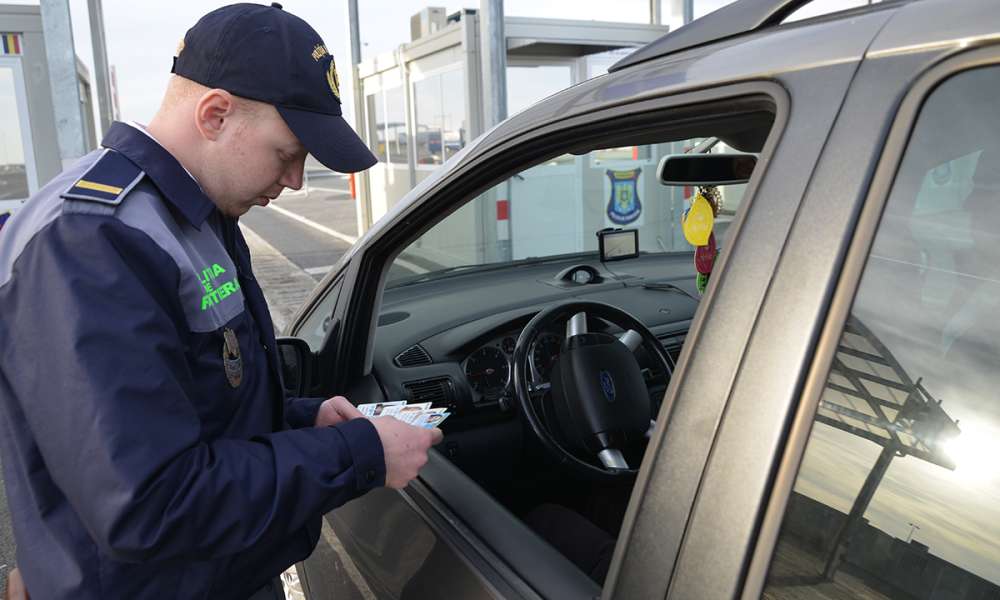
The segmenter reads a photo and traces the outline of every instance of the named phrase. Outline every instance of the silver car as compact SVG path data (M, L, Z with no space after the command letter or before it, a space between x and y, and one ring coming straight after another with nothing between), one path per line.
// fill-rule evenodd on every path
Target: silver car
M381 488L327 515L318 549L298 570L306 596L316 598L1000 598L1000 8L994 0L891 1L792 23L782 22L802 1L740 0L639 50L602 76L576 85L517 114L473 142L422 183L354 245L316 290L281 341L288 389L313 396L344 390L355 403L406 401L445 409L444 436L418 480L402 492Z

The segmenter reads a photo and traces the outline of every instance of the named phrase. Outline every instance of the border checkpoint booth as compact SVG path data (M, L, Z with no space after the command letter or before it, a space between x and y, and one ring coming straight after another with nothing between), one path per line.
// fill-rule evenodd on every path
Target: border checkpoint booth
M380 161L367 172L369 190L358 199L368 205L373 222L386 213L412 188L483 131L484 90L482 85L478 11L468 8L446 16L444 8L429 7L411 17L411 41L392 51L367 60L358 65L365 113L362 135ZM667 33L669 27L661 25L505 16L504 23L507 54L507 113L511 115L560 90L602 74L621 57ZM504 228L530 225L530 215L517 207L532 205L517 189L508 194L494 190L494 198L481 198L460 211L469 213L467 223L460 227L463 235L504 236ZM593 166L581 161L567 161L537 171L536 176L550 178L553 185L570 180L583 181L581 170ZM645 158L650 164L650 185L657 157L634 157L629 154L626 159ZM601 165L599 178L611 164ZM536 181L531 190L544 188ZM517 204L511 196L523 196Z
M60 153L40 6L0 4L0 226L35 192L63 169ZM89 72L84 64L76 57L76 83L79 87L80 108L87 150L96 147L96 133Z

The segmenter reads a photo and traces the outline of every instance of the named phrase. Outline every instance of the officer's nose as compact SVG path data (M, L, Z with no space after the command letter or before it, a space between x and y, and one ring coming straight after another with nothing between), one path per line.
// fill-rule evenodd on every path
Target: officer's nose
M301 189L303 184L304 163L304 159L292 162L282 175L278 182L282 186L295 190Z

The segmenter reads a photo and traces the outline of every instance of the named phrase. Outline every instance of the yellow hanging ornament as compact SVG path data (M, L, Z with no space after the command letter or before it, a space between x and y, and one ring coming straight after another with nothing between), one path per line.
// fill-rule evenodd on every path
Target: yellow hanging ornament
M714 214L713 209L703 194L699 192L695 197L683 223L683 232L688 243L695 247L707 245L714 226Z

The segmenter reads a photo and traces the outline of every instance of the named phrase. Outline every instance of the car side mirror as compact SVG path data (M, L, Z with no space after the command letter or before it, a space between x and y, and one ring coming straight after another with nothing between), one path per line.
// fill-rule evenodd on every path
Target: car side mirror
M306 395L307 388L312 379L312 352L307 342L301 338L289 337L277 337L278 356L282 372L283 387L287 395L300 397Z
M746 183L750 179L757 162L757 155L731 153L729 154L685 154L669 155L663 158L658 165L657 178L663 185L676 186L708 186Z

